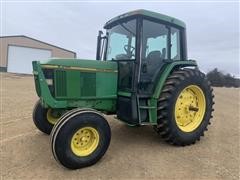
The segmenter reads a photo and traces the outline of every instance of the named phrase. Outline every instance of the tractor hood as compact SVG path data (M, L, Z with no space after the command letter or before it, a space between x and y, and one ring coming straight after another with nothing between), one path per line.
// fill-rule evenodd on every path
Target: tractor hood
M41 67L44 68L59 68L76 70L94 72L99 72L97 71L105 72L109 72L114 71L112 72L117 72L117 64L116 62L108 61L87 60L85 59L49 59L51 60L43 61L41 63Z
M91 108L99 110L103 110L107 112L114 112L115 108L117 93L117 79L118 75L117 70L117 62L107 61L88 60L80 59L51 59L46 61L33 61L33 72L35 81L35 85L36 91L41 100L43 106L47 108L47 107L56 108L63 108L67 106L72 108L77 107Z

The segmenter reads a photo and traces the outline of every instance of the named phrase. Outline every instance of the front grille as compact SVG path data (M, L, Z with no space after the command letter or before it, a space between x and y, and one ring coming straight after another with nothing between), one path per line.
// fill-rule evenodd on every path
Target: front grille
M87 72L83 72L71 70L59 69L43 69L43 72L46 80L51 78L52 82L52 85L48 85L50 91L53 97L57 98L76 99L83 97L97 96L96 95L96 73Z
M56 96L59 97L64 97L68 94L67 93L66 86L67 88L66 81L66 71L62 70L56 70Z

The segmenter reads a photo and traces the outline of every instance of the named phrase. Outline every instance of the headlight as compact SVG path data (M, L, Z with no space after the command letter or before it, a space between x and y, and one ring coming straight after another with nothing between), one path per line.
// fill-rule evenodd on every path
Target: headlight
M46 83L50 86L54 85L53 84L53 79L46 79Z

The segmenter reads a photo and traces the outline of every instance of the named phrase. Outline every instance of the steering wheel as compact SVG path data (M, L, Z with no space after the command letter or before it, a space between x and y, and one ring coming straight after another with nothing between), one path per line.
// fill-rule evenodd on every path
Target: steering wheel
M129 50L129 46L128 45L124 45L124 50L125 50L127 54L131 55L131 57L135 55L134 54L135 48L132 46L130 46L130 53Z

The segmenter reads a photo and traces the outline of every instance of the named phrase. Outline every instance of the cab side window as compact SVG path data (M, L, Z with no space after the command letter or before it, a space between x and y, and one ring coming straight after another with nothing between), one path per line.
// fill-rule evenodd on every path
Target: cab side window
M146 20L143 20L143 55L142 53L143 60L151 60L153 59L149 57L151 57L154 55L157 57L154 59L159 61L159 64L162 59L167 59L167 50L168 52L167 46L167 42L168 30L166 26L166 25L161 24Z
M180 43L180 31L177 29L172 27L171 30L171 59L174 60L181 60L181 56Z
M148 20L143 20L143 27L142 48L142 57L140 75L140 89L142 93L151 93L154 87L155 81L156 80L161 69L164 64L164 60L168 59L168 51L169 51L168 47L168 42L169 38L170 30L165 24L160 24L160 23Z

